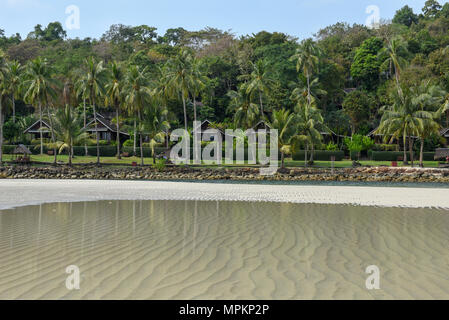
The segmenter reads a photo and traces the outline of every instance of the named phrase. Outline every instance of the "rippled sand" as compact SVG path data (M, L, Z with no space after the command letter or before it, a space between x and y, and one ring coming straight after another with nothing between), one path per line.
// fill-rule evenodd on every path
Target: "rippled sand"
M433 209L411 209L277 203L166 201L103 201L80 203L51 204L0 211L0 299L449 299L449 211ZM70 265L78 265L81 271L81 291L70 291L65 287L66 269ZM370 265L377 265L381 271L381 290L367 291L365 268Z

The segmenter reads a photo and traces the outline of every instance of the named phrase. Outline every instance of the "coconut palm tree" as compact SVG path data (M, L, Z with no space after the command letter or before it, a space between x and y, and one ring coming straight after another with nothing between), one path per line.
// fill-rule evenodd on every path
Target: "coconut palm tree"
M75 77L76 81L75 82L75 92L77 97L81 102L82 100L83 110L83 127L84 129L87 125L87 113L86 102L89 98L87 76L85 76L85 71L82 69L78 69L74 72L76 72ZM86 158L89 154L88 151L87 140L84 145L85 153Z
M168 111L165 107L162 107L157 104L150 107L145 109L142 116L142 130L145 134L149 136L149 141L152 152L153 161L154 165L156 162L155 147L158 143L162 143L166 137L167 132L170 128L169 122L167 121Z
M5 62L6 64L6 59L2 51L0 49L0 165L2 165L3 161L3 121L4 123L3 116L3 110L4 100L6 99L6 95L7 91L6 90L7 86L6 73Z
M82 121L80 117L74 112L68 104L66 104L65 108L59 110L55 113L53 124L55 132L56 138L56 144L59 150L59 153L61 153L65 150L67 150L69 157L68 164L72 167L73 151L73 146L82 143L88 139L89 135L82 126Z
M103 97L104 93L104 86L107 76L103 61L98 62L92 57L85 60L85 68L86 68L83 80L89 102L93 109L95 129L96 133L97 163L99 166L100 162L100 149L99 144L100 137L98 133L98 125L96 107L96 102Z
M173 95L180 95L182 100L183 106L184 118L185 130L188 131L188 125L186 105L186 100L188 99L191 92L192 86L192 67L193 58L191 54L187 49L183 49L176 57L172 59L167 62L167 66L166 77L168 81L168 86Z
M298 82L292 84L293 90L291 95L291 99L296 102L303 99L307 99L309 94L309 86L310 88L310 93L311 97L310 101L313 103L317 101L318 96L323 96L327 95L327 91L324 90L319 87L319 80L320 79L316 78L309 82L308 84L307 79L304 75L300 74L298 77Z
M315 43L312 39L307 39L302 41L300 45L295 54L291 59L297 62L296 68L299 73L301 70L306 78L307 84L307 91L308 103L312 104L311 79L318 67L319 61L321 54L321 50Z
M23 66L19 62L14 60L6 63L6 71L8 75L9 91L11 95L12 107L12 119L14 124L16 121L16 104L15 102L18 97L19 90L22 80L23 76L22 71L23 73Z
M402 94L402 90L400 84L400 78L402 67L406 64L406 60L400 55L407 52L407 48L405 43L402 39L398 38L393 39L388 41L387 47L383 48L381 52L387 55L387 59L384 62L383 67L389 66L390 73L391 75L394 68L394 71L396 84L399 94Z
M252 69L251 74L242 76L239 78L248 81L246 88L248 94L252 96L258 95L260 110L262 119L264 119L265 114L264 111L263 99L263 95L267 95L273 87L275 83L275 81L272 77L271 71L267 63L262 60L259 60L255 63L251 63Z
M407 141L409 145L409 150L412 166L414 165L413 148L413 136L419 136L424 129L424 119L431 119L432 117L431 113L421 110L413 100L413 96L409 88L401 88L398 92L393 95L393 104L382 108L381 111L383 113L380 125L376 132L384 135L386 141L392 142L396 139L403 138L404 150L404 164L408 164L407 153Z
M278 130L278 144L280 149L281 155L281 168L284 169L285 167L285 154L291 154L291 144L292 140L296 133L296 129L294 123L295 119L295 115L289 111L285 109L281 109L273 112L272 119L270 125L272 129Z
M126 94L125 99L127 105L131 110L134 114L135 118L139 121L139 132L135 132L135 136L139 133L140 145L140 151L141 165L144 166L143 143L143 136L141 123L142 119L142 114L146 105L150 101L152 94L148 81L147 70L146 68L142 69L139 66L131 65L126 75L126 85L125 90Z
M113 105L115 109L116 113L117 139L117 159L121 159L120 144L120 111L124 97L124 86L125 74L120 66L115 61L110 64L109 75L105 87L106 91L105 98L106 105Z
M201 68L201 64L199 59L195 58L193 58L191 66L191 83L190 85L191 89L191 93L193 97L194 119L195 123L197 120L197 104L196 99L200 94L201 92L206 86L208 79L204 74Z
M29 103L35 106L38 105L39 113L39 118L41 125L43 118L43 108L48 106L50 97L54 97L56 93L54 88L57 84L56 80L52 77L52 71L46 59L38 58L29 62L26 68L25 77L26 80L23 82L24 100ZM40 153L43 154L43 134L41 130L40 135Z
M295 121L296 125L296 130L297 134L295 138L305 144L305 165L307 168L308 156L309 147L311 150L310 162L313 163L314 159L314 154L315 146L321 142L322 138L321 131L327 129L324 125L324 120L319 109L313 104L309 104L307 100L305 101L299 101L295 109L296 117Z
M234 123L235 127L247 129L253 127L256 123L259 118L260 113L259 106L251 101L251 97L247 92L246 84L242 84L238 91L229 91L227 95L231 100L228 111L233 113Z

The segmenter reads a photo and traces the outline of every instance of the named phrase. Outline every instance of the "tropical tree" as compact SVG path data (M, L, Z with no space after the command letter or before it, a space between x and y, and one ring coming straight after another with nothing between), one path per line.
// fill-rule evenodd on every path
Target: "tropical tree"
M67 150L69 159L68 162L69 166L72 166L73 152L73 146L82 143L88 139L89 135L82 126L82 121L78 114L76 114L68 104L63 109L59 109L54 116L54 120L53 124L56 137L56 144L59 150L59 153L61 153L65 150Z
M114 106L116 113L116 125L117 129L116 133L117 137L117 159L121 159L120 142L120 111L124 98L125 74L120 66L115 61L110 64L109 77L107 78L105 87L106 91L105 98L105 104Z
M148 103L152 97L152 93L149 84L146 68L141 68L135 65L131 65L126 75L126 84L125 89L126 95L125 100L130 112L134 113L134 117L139 121L138 133L135 125L135 138L137 134L139 134L140 144L140 151L141 165L144 166L143 141L143 135L141 122L142 120L142 115L144 108Z
M393 74L393 68L394 72L397 89L400 94L402 94L402 90L400 84L400 79L402 68L406 65L406 60L402 56L407 53L406 43L400 38L395 38L388 42L387 46L381 50L381 54L386 54L387 56L384 62L383 67L388 66L390 74Z
M75 84L75 92L77 97L81 102L82 100L83 112L83 127L84 129L87 125L87 114L86 101L89 100L88 83L88 77L86 76L84 68L83 68L76 70L75 79L76 79ZM88 151L87 140L84 145L85 151L85 156L89 155Z
M284 169L285 167L285 154L291 154L291 145L293 137L295 136L296 130L294 123L295 119L295 115L289 111L285 109L281 109L273 112L272 119L270 125L272 129L278 130L278 144L280 149L281 155L281 168Z
M256 123L259 118L260 113L259 106L251 101L251 97L247 92L246 84L242 84L238 91L230 90L227 95L231 99L228 111L229 112L233 113L234 124L236 128L240 128L247 129L253 127Z
M24 97L25 101L35 106L38 105L40 123L42 124L43 118L43 108L48 106L50 98L56 96L55 86L57 86L57 82L52 76L52 71L46 59L38 58L29 62L26 68L25 79L26 79L23 83ZM40 134L40 153L43 154L43 134L41 129Z
M155 146L159 143L163 143L167 133L170 128L169 122L167 121L168 111L166 108L162 107L157 104L150 107L145 109L143 113L142 126L143 126L142 131L149 137L149 141L153 159L153 163L156 163Z
M327 95L327 91L320 88L319 80L320 79L316 78L309 82L311 83L307 83L307 79L304 75L300 74L298 77L298 82L290 84L293 89L292 93L290 98L297 103L301 100L305 99L309 100L308 98L309 94L309 89L310 91L311 98L310 101L313 103L317 101L319 96L323 96Z
M167 62L166 77L168 82L168 86L173 95L180 95L182 100L183 105L184 121L186 132L188 129L188 123L187 116L186 101L189 97L192 87L192 83L194 83L192 75L192 66L193 58L191 54L187 49L183 49L176 57L172 59Z
M312 39L307 39L302 41L299 47L296 52L296 54L292 56L292 60L296 61L297 66L296 67L298 72L302 71L307 81L307 93L308 103L312 104L311 78L316 71L318 67L319 61L321 55L321 51L319 47L315 43Z
M261 118L264 119L265 115L263 101L263 96L269 94L271 88L273 88L275 81L272 77L271 71L267 63L262 60L258 60L255 64L251 62L252 71L251 74L242 76L239 78L247 81L246 89L247 91L246 93L252 96L256 95L258 96L261 115Z
M424 119L432 119L432 114L417 107L416 102L415 104L410 89L406 88L401 88L399 91L393 94L393 104L384 107L380 110L383 114L380 125L376 132L384 135L386 141L391 143L396 139L403 138L404 150L404 164L408 164L407 153L407 141L409 146L409 152L412 165L414 165L413 148L413 137L417 137L424 129Z
M193 97L194 119L195 123L197 120L197 105L196 98L200 95L201 91L205 89L208 79L203 72L201 63L199 59L193 58L191 66L191 79L190 77L191 82L190 87L191 89L191 93Z
M96 132L96 142L97 164L100 164L100 142L99 144L100 137L98 133L98 124L96 108L96 102L103 97L104 93L104 86L107 76L103 61L98 62L92 57L85 60L85 69L86 67L84 78L82 81L85 87L89 102L93 109L95 130Z
M7 74L9 91L11 95L12 107L12 118L14 124L16 121L16 99L18 98L19 90L22 81L22 77L23 67L18 61L14 60L6 63L6 72Z
M3 109L4 99L6 95L6 84L5 73L6 75L5 65L6 59L2 51L0 49L0 165L2 165L3 161L3 122L4 124L3 115Z
M322 139L322 130L327 130L324 124L324 120L319 109L314 104L310 104L307 102L302 101L297 104L295 109L296 117L295 121L297 135L294 137L305 145L305 166L307 167L308 155L309 147L311 150L310 162L313 163L314 151L317 144L321 143Z

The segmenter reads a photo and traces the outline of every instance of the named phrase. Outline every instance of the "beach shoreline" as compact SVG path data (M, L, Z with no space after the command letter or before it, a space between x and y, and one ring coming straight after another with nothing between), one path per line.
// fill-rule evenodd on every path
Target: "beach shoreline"
M430 188L351 186L282 185L208 183L144 181L96 180L34 180L28 179L18 180L2 179L0 183L0 211L19 207L37 205L49 203L83 202L125 200L145 200L204 201L231 201L288 203L309 204L326 204L385 207L422 208L430 208L449 209L448 189Z

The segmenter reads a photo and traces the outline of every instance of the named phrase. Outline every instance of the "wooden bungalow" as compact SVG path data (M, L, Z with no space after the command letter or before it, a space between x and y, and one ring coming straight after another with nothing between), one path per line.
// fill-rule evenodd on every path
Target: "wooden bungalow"
M93 135L97 134L100 140L104 140L109 142L116 141L117 135L117 126L112 123L101 114L97 113L97 128L95 128L95 120L93 119L86 125L85 129L89 134ZM127 132L119 131L121 144L122 143L131 137Z
M435 160L442 160L442 159L446 160L449 156L449 148L440 148L442 149L437 149L435 153Z
M15 162L22 163L29 163L30 161L30 157L32 154L32 153L25 145L21 144L20 144L13 150L14 160Z
M449 146L449 128L445 128L440 131L440 135L446 139L446 145Z
M24 131L24 134L28 134L31 135L32 139L36 139L34 140L40 139L41 131L42 133L42 138L47 139L51 138L51 128L49 124L46 121L42 120L42 124L40 120L38 120L32 125Z

